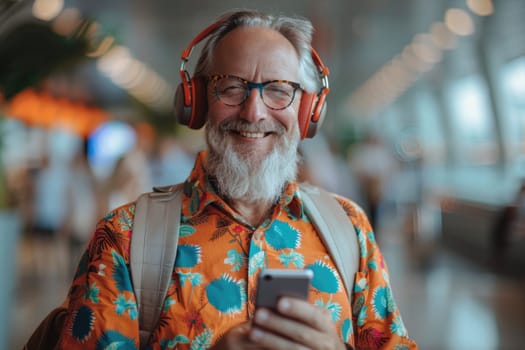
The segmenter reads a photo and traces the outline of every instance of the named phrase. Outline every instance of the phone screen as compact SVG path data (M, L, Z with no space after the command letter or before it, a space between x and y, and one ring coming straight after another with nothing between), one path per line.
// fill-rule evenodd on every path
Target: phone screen
M299 270L277 269L267 269L260 272L258 279L258 283L256 295L256 307L264 307L274 309L279 298L283 296L289 296L304 299L308 299L308 294L311 281L313 277L313 270Z

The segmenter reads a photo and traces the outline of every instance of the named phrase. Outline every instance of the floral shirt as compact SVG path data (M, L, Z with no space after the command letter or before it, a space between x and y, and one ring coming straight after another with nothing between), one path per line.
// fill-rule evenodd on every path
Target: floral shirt
M310 302L330 311L333 321L342 340L358 349L416 349L417 345L409 338L394 300L388 277L387 267L381 254L366 216L358 206L347 199L336 197L355 226L361 251L360 267L355 279L352 307L340 277L333 262L311 223L305 215L297 183L288 184L268 219L257 227L250 225L219 196L205 174L203 166L206 155L203 151L198 157L194 169L184 185L179 243L172 278L157 329L153 333L148 346L152 349L207 349L233 326L246 321L253 316L257 276L263 268L310 269L315 272L310 291ZM135 202L114 209L100 221L93 237L80 263L69 292L69 310L60 341L60 349L139 349L138 312L129 269L129 251L132 234Z

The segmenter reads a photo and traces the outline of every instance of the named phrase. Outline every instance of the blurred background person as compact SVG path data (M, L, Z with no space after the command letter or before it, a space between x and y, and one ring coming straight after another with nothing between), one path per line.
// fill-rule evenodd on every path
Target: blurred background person
M348 160L350 167L356 175L356 179L364 198L364 206L365 210L369 216L373 227L379 227L380 223L381 208L384 202L385 195L388 189L396 175L398 168L397 162L390 150L384 143L380 136L371 131L366 134L362 142L358 143L351 148L348 154Z
M355 174L344 157L342 156L340 151L333 150L325 135L321 134L311 139L306 139L302 141L299 147L302 161L300 165L300 177L301 181L307 182L324 188L331 192L338 193L348 198L352 198L358 205L363 205L363 197L356 178Z
M65 157L49 148L48 143L51 139L50 135L42 150L40 161L36 166L30 169L29 198L31 205L27 225L28 242L30 247L32 264L36 276L41 282L50 277L50 271L57 269L61 275L69 271L69 261L65 247L66 235L65 227L68 213L68 189L72 174L70 165Z
M185 180L190 173L193 167L195 156L195 152L192 151L186 146L175 136L161 136L157 142L156 152L152 160L152 181L155 186L165 186L179 183Z
M71 274L77 265L82 253L94 230L94 226L96 222L103 214L102 209L105 208L104 203L104 197L101 190L101 185L95 176L87 157L87 146L85 140L75 153L71 161L71 172L67 184L67 218L65 224L65 231L67 232L69 251L69 260L68 264L71 268Z
M151 126L145 123L137 123L134 127L136 137L134 146L120 157L115 164L113 170L106 183L105 188L108 195L108 208L115 208L121 205L135 200L140 194L151 190L153 186L152 173L152 157L154 149L154 144L155 132Z

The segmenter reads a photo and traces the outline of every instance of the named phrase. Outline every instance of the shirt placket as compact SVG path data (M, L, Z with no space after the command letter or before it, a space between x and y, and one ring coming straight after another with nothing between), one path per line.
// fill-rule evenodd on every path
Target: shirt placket
M254 297L256 293L257 283L257 277L265 261L265 249L263 235L264 229L260 227L252 231L253 232L250 239L247 260L248 266L247 271L248 275L247 284L248 306L247 304L248 315L250 319L252 318L255 310L255 302Z

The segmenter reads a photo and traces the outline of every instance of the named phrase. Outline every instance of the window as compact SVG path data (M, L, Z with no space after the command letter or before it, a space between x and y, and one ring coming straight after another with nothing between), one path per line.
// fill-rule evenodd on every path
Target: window
M511 165L519 167L517 170L519 176L525 176L525 102L525 57L521 57L510 62L503 66L501 77L502 93L502 112L503 139Z
M446 94L451 110L451 124L456 147L455 152L460 165L488 165L495 164L498 160L498 151L495 132L489 103L490 100L486 84L480 75L473 75L458 80L452 83L448 89Z

